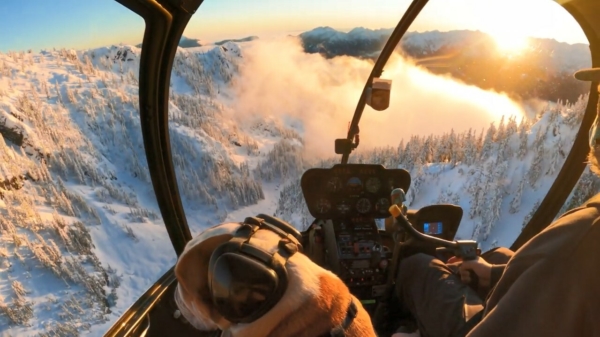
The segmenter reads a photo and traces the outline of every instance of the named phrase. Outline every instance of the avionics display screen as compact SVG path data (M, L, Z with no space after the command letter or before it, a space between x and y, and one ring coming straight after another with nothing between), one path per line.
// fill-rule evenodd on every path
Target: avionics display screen
M369 260L354 260L352 263L352 264L351 268L356 269L360 269L369 268L370 265Z
M428 222L424 223L423 228L424 234L433 235L439 235L443 233L443 226L442 222Z

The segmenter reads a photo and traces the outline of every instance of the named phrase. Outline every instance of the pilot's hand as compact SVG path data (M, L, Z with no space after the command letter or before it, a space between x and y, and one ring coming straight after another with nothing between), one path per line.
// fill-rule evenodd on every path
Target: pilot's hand
M492 265L480 257L478 257L474 260L464 261L459 266L459 271L462 283L469 284L473 281L470 274L470 271L474 272L478 277L478 287L485 289L489 288L491 280L491 275Z

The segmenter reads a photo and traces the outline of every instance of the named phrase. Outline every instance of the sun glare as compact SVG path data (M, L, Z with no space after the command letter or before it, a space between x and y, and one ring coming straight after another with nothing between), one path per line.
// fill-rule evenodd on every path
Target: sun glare
M518 53L522 51L527 48L529 44L528 37L524 35L516 33L510 32L497 32L491 34L493 37L499 50L503 52L512 53Z

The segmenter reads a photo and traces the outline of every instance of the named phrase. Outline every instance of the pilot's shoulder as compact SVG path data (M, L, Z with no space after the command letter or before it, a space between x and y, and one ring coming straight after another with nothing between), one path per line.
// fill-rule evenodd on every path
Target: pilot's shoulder
M594 227L600 227L600 203L596 205L589 203L581 207L573 210L566 213L537 235L524 245L516 255L514 260L523 260L534 259L539 262L540 258L548 260L552 260L561 259L573 253L589 232Z

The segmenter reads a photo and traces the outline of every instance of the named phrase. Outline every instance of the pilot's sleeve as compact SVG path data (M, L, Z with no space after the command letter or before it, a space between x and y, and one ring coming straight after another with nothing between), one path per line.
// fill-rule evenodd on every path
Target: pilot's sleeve
M568 247L566 251L556 251L552 254L542 257L535 254L527 254L519 259L513 259L508 265L494 292L502 294L494 306L489 306L484 319L469 333L467 337L558 336L581 336L596 337L600 336L600 325L597 320L600 315L600 274L597 269L600 262L600 223L595 223L577 244L569 245L566 241L564 246L552 248L559 249Z
M497 284L505 270L506 266L506 264L500 264L496 265L492 265L491 272L490 284L490 288L492 288Z

